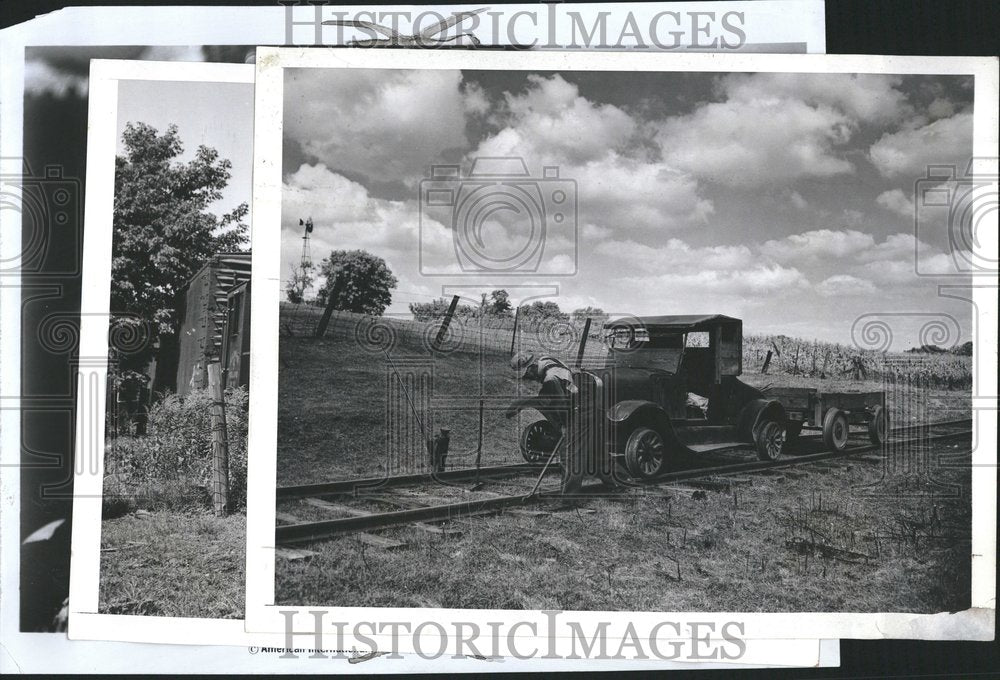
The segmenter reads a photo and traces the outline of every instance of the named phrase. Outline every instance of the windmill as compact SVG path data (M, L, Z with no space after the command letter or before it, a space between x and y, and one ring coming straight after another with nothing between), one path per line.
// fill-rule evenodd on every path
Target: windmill
M299 226L303 227L302 244L302 249L298 268L293 270L293 274L288 286L289 299L294 302L302 302L306 291L310 286L312 282L311 272L313 265L311 258L310 236L314 228L312 217L305 219L299 219Z
M304 275L312 266L310 244L310 236L314 227L311 217L304 220L300 219L299 222L300 227L305 227L302 238L303 242L302 251L300 262L300 271Z

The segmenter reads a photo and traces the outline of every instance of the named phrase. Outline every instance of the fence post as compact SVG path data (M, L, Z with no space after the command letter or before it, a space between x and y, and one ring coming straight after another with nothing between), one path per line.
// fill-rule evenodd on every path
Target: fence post
M772 357L772 351L768 349L761 371L762 374L766 374L768 370Z
M587 317L579 345L576 366L578 368L582 367L585 351L592 320L590 317Z
M451 322L459 301L459 295L454 295L437 334L432 346L432 350L440 351L440 346L447 334Z
M511 339L511 344L510 353L512 357L515 353L517 336L520 307L519 304L515 311L513 329Z
M315 338L322 338L325 334L333 312L336 301L344 282L338 273L328 293L328 297L326 307L315 332Z
M226 516L228 508L229 476L227 432L224 396L221 380L221 367L219 361L212 361L207 367L209 385L212 397L211 416L212 470L212 493L214 509L217 516Z

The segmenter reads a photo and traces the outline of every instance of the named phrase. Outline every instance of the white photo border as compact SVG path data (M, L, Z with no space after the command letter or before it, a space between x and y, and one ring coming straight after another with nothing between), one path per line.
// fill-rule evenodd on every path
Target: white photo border
M255 73L252 64L102 60L92 60L90 72L84 234L83 273L85 284L82 288L79 361L74 462L74 490L71 546L69 638L78 639L152 642L164 640L195 645L210 637L220 644L245 645L250 639L241 620L98 614L100 574L106 390L112 249L112 222L118 109L118 82L125 80L236 83L253 84Z

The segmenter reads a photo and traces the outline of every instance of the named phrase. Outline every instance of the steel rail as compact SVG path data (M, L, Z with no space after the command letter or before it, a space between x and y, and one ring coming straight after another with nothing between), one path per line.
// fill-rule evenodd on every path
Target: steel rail
M278 486L276 490L276 497L278 501L327 495L338 495L438 481L444 482L474 479L477 471L475 467L454 469L440 472L415 473L393 476L349 479L301 485ZM537 472L543 469L544 463L518 463L512 464L480 467L480 475L489 478ZM917 425L900 426L889 430L890 435L923 428L972 425L972 418L962 420L946 421ZM821 439L822 435L800 435L797 439L811 441ZM743 446L707 452L703 455L710 455L740 448ZM560 469L559 462L553 462L549 467L553 471Z
M423 507L280 526L276 527L275 540L277 545L313 542L341 535L408 524L415 522L442 521L471 515L490 514L507 508L521 506L541 500L559 498L558 492L545 492L538 494L524 494L472 500L442 505ZM757 471L808 464L829 460L846 459L858 454L881 449L883 445L870 444L846 449L839 452L822 452L773 461L758 461L667 473L647 482L631 485L635 488L647 488L677 482L742 472ZM894 445L946 440L971 435L971 429L937 435L887 442ZM599 484L589 484L585 489L601 488Z
M435 473L431 472L381 477L349 479L303 485L276 487L276 497L277 501L328 495L336 495L377 490L397 486L402 486L439 481L444 482L474 479L477 473L476 467L447 470ZM478 469L480 477L495 477L540 471L544 465L540 463L521 463L493 466L485 466Z

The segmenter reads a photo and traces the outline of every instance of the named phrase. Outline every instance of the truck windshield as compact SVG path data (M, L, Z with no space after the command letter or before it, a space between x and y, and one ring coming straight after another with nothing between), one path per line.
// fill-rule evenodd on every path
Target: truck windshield
M609 366L626 367L639 367L656 369L671 373L677 372L684 346L684 335L679 333L662 333L650 332L644 329L618 329L607 337L608 349L607 362Z

